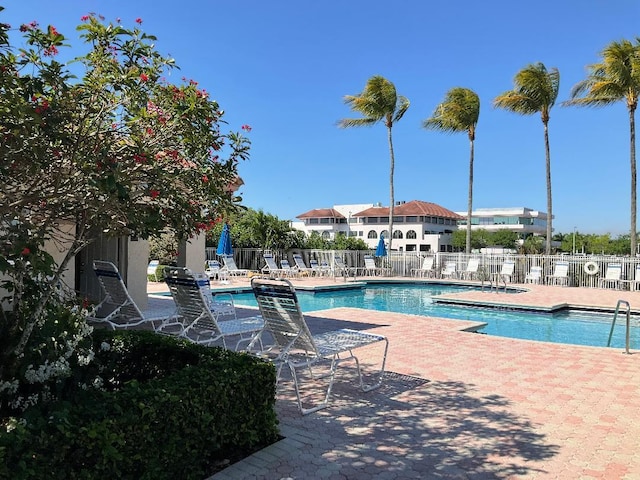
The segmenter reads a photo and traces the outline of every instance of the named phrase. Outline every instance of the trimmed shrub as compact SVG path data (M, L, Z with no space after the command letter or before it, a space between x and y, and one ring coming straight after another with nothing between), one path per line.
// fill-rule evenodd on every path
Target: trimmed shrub
M13 424L11 431L0 431L0 478L23 479L96 479L101 478L146 479L203 479L214 473L219 465L243 452L250 452L269 444L279 438L275 410L275 370L273 365L250 355L217 348L202 347L149 332L130 331L122 332L97 331L93 334L97 360L85 372L87 378L94 378L97 372L103 383L102 389L77 389L67 400L43 409L27 410L23 418Z

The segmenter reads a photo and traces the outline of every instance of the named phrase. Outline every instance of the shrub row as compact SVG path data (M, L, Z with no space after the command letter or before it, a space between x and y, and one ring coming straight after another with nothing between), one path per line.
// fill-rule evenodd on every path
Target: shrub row
M99 375L104 383L102 389L71 389L66 401L24 412L24 421L8 433L4 428L0 434L0 478L23 479L94 479L101 478L146 479L204 479L226 460L269 444L279 438L275 410L275 371L272 365L252 356L221 349L202 347L148 332L117 332L95 331L96 360L83 373L87 380Z

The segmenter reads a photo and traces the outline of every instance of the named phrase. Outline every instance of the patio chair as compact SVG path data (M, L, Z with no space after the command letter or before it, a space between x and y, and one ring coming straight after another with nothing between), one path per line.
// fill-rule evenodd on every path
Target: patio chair
M479 263L479 259L475 258L469 259L469 261L465 270L461 274L461 279L471 280L475 279L478 275Z
M540 266L532 266L529 272L525 277L525 283L527 283L540 284L542 279L542 267Z
M148 265L147 272L147 276L152 276L154 277L154 281L158 282L159 280L157 274L157 269L159 265L159 260L151 260Z
M242 269L238 268L234 259L233 255L220 255L224 263L222 270L227 272L231 276L247 276L250 270L246 269Z
M629 286L629 290L634 291L638 290L638 288L640 285L640 263L639 263L635 265L635 266L633 279L629 279L621 280L620 279L621 285L627 285Z
M265 262L265 266L261 268L261 273L273 277L285 276L286 272L282 268L278 266L275 259L273 255L269 253L264 253L263 258Z
M311 259L309 263L310 263L310 267L313 273L317 276L325 276L331 274L331 267L325 262L320 263L315 259Z
M420 268L415 268L410 271L411 275L415 277L431 277L435 276L434 263L434 256L428 256L423 259L422 264Z
M506 292L506 287L507 283L510 283L515 269L515 262L512 260L505 260L501 268L500 272L494 273L492 276L492 284L495 285L496 291L497 292L501 282Z
M292 256L299 275L304 276L310 276L314 274L313 268L307 267L301 254L293 254Z
M547 284L552 285L561 285L568 286L569 276L568 278L569 264L567 261L557 261L555 264L553 273L546 276L546 280Z
M182 330L179 335L195 343L210 346L219 342L227 349L227 338L236 338L235 350L239 349L240 344L244 342L254 345L261 342L261 335L264 324L263 320L259 317L237 318L231 295L226 293L231 303L219 294L212 298L208 275L195 273L184 267L165 267L165 279L177 308L176 315L182 326ZM231 319L225 320L224 316L231 316Z
M299 304L294 287L288 280L276 280L252 278L252 288L265 323L265 330L271 334L274 342L270 348L262 353L274 361L277 368L277 381L280 380L283 366L288 366L294 383L298 406L303 415L319 410L328 406L336 371L342 362L349 360L355 361L361 390L366 392L379 387L382 383L388 348L388 339L384 336L348 329L335 330L313 335L310 331ZM300 385L305 381L298 373L298 369L305 369L314 377L313 367L329 363L329 373L318 378L329 377L328 385L322 401L308 408L304 408ZM383 343L383 351L380 368L373 384L365 384L360 363L354 352L357 348L379 343Z
M445 267L441 272L441 274L442 278L446 278L453 279L456 277L456 262L447 262L445 263Z
M622 284L621 283L622 263L608 263L606 271L604 277L599 278L598 283L598 288L609 288L620 289Z
M223 282L229 281L228 280L229 271L222 266L219 261L215 260L207 260L206 263L205 274L211 279L219 280Z
M336 276L344 276L346 277L351 276L355 277L358 271L357 267L350 267L346 265L342 257L336 255L334 256L333 275Z
M92 265L105 296L103 300L96 306L94 314L87 319L98 324L103 324L114 330L120 328L124 329L141 326L148 322L154 330L159 330L163 320L147 320L130 295L116 266L112 263L107 261L95 260ZM156 328L155 322L160 323Z
M385 267L380 267L376 266L375 259L372 255L365 255L364 260L365 266L361 270L363 275L372 276L388 276L390 269Z
M282 259L280 263L281 263L281 271L285 277L297 277L299 276L299 272L297 268L298 267L293 266L292 267L287 259Z

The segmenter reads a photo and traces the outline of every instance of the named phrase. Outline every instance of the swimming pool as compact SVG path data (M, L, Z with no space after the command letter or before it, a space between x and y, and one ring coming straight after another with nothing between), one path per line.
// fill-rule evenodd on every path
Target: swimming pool
M564 311L556 313L528 312L476 307L454 306L434 303L433 296L469 290L477 287L442 285L391 285L377 284L357 289L324 291L312 293L298 290L298 297L303 312L342 307L349 307L483 322L488 323L480 332L491 335L548 342L573 344L591 346L606 346L613 316L611 313L603 314L574 311ZM625 337L624 318L621 314L615 328L611 346L624 349ZM233 294L236 305L256 306L255 298L252 293ZM636 323L631 329L630 348L635 349L640 348L640 328Z

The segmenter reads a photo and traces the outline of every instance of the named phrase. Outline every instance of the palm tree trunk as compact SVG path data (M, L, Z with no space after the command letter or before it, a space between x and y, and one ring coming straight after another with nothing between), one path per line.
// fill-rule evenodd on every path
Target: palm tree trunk
M390 152L390 197L389 220L389 230L388 249L390 252L392 247L393 231L394 201L394 171L395 163L393 147L392 136L392 132L391 127L388 127L388 140Z
M630 130L630 156L631 178L631 216L630 239L630 252L631 256L635 256L637 253L637 228L636 224L637 220L637 182L636 159L635 136L635 106L629 106Z
M472 213L473 191L473 180L474 158L474 143L473 139L470 139L470 150L469 173L468 198L467 220L466 233L466 254L471 254L471 223Z
M550 153L548 129L548 123L544 122L545 151L546 159L546 173L547 207L547 213L546 236L547 238L545 250L546 255L550 255L551 251L552 233L553 230L552 225L553 214L552 203L551 169Z

